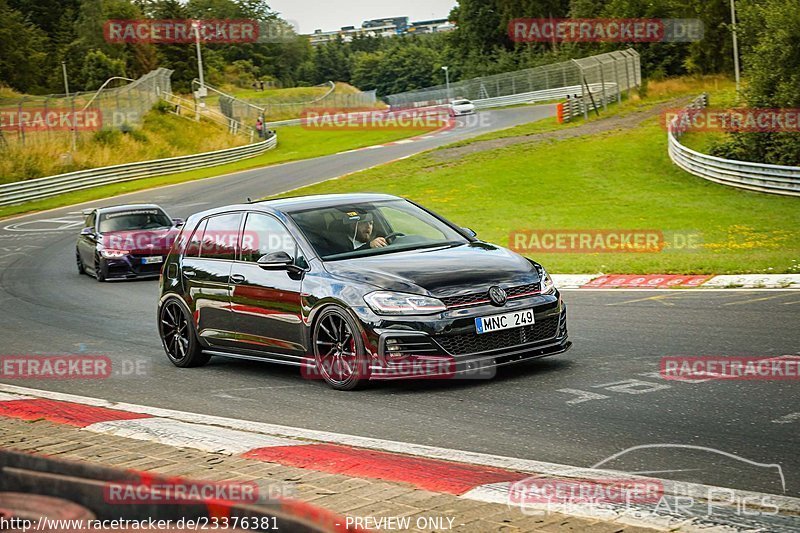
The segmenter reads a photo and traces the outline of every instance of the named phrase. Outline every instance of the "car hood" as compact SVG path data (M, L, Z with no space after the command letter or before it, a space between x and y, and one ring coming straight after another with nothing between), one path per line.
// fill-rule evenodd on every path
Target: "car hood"
M109 232L102 234L100 242L105 249L126 250L133 254L160 254L164 255L168 253L179 232L179 228L172 227L153 230L134 230L113 232Z
M386 254L376 256L326 262L325 267L332 274L355 281L367 283L386 290L445 297L456 296L483 291L494 285L506 287L540 282L538 272L528 260L510 250L483 242L475 242L453 247L419 250Z

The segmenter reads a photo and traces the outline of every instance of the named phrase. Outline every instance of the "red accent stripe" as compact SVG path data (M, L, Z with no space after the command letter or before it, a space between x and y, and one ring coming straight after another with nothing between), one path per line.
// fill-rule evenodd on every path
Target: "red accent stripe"
M242 457L349 476L408 483L424 490L460 495L480 485L505 481L514 481L524 479L531 475L486 466L470 465L452 462L330 444L313 444L307 445L258 448L245 453Z
M146 418L150 419L151 415L128 412L106 408L45 399L20 400L0 401L0 416L29 420L38 420L43 419L48 421L80 427L84 427L100 422Z

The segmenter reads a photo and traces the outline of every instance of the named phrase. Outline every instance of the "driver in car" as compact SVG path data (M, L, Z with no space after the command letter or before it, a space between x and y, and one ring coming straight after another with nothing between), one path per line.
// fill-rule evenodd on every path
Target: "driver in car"
M374 228L373 217L371 213L366 213L361 215L357 221L352 225L354 226L352 234L349 235L349 239L352 245L354 250L372 248L384 247L389 244L384 237L373 235Z

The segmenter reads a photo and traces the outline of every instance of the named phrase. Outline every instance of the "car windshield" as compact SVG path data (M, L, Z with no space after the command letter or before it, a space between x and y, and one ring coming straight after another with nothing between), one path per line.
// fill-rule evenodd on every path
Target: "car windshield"
M468 100L458 100L453 102L454 105L467 105L472 103Z
M119 211L107 213L101 213L99 217L98 228L98 232L105 233L119 231L124 231L154 229L168 227L172 226L172 221L166 213L159 209L134 209L127 211Z
M342 205L298 211L289 214L323 260L337 260L434 247L468 243L467 239L449 225L424 210L405 200L391 200L385 201Z

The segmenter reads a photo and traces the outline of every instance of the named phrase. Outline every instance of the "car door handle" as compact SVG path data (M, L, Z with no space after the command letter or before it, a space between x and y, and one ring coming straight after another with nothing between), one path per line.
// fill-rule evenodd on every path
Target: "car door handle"
M235 284L237 284L241 283L245 281L245 276L240 274L234 274L230 276L230 281Z
M185 277L194 277L196 276L196 272L192 270L185 270L184 269L183 274Z

